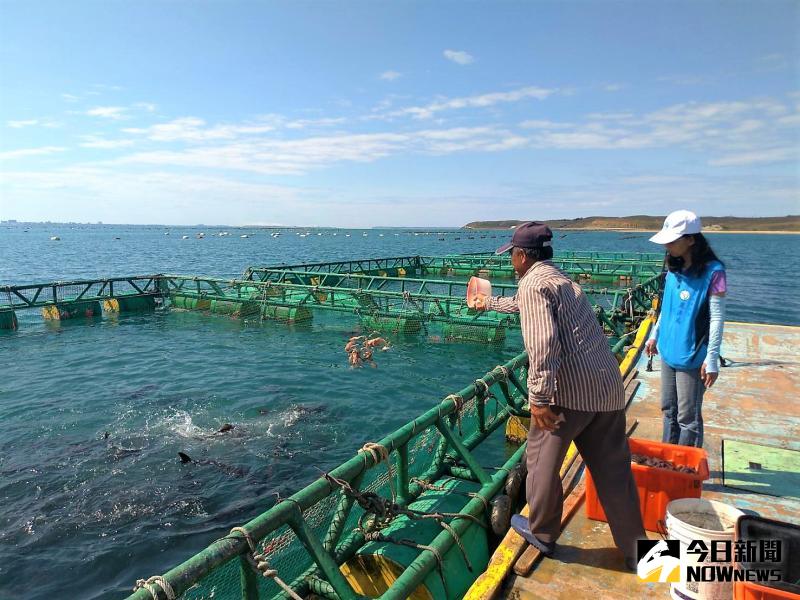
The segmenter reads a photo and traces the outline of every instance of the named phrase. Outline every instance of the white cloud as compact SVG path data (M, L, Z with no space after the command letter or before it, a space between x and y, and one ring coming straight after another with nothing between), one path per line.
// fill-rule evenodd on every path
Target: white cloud
M14 120L7 121L7 126L11 128L20 128L36 126L48 128L57 128L61 126L61 124L48 118L44 118L40 119Z
M62 99L66 101L67 102L76 102L80 99L79 97L72 94L66 93L62 93L61 95Z
M478 151L492 152L521 147L528 143L528 139L507 130L490 127L431 129L400 133L383 132L358 134L354 133L293 139L273 139L255 138L220 144L210 144L184 149L141 152L115 159L114 164L142 164L204 169L239 170L268 175L298 175L344 162L372 162L385 157L406 153L448 154L457 152Z
M65 151L66 147L46 146L44 147L13 150L12 151L0 152L0 160L10 160L30 156L45 155Z
M234 139L240 136L266 133L274 130L275 126L271 124L259 123L232 125L218 125L208 128L205 120L195 117L182 117L166 123L154 125L146 128L127 128L122 131L130 134L143 135L152 141L169 142L179 141L190 142L202 142L211 140Z
M82 136L84 140L80 145L82 147L104 149L112 149L126 147L133 145L135 141L122 139L116 140L109 140L95 136L89 135L85 136Z
M133 104L133 107L148 112L153 112L157 109L157 105L153 103L145 102L138 102Z
M403 75L397 71L389 70L380 74L379 78L383 80L389 81L393 81L401 77Z
M762 149L752 152L747 152L727 155L720 158L709 161L709 164L713 166L741 166L746 165L778 162L793 161L800 166L800 148L793 146L769 149Z
M796 128L800 121L790 112L791 108L775 99L763 99L709 103L689 102L672 105L652 112L639 115L630 112L587 115L585 122L569 124L535 120L522 122L521 127L533 129L532 146L539 148L598 150L680 147L690 151L723 154L723 158L711 158L708 163L713 166L775 162L787 160L785 148L792 135L797 136Z
M288 129L303 129L317 127L324 127L346 123L346 118L340 117L342 118L329 118L307 119L301 119L290 121L286 121L283 126Z
M614 83L603 84L602 89L607 92L614 92L619 91L625 88L626 86L622 84Z
M424 106L409 107L387 113L391 116L411 116L418 119L429 119L437 112L467 108L483 108L502 103L511 103L529 99L543 100L559 90L529 86L506 92L495 92L472 96L441 100Z
M156 170L129 172L120 169L91 166L75 166L46 171L0 171L0 193L10 201L4 207L4 214L26 216L32 220L70 220L81 214L92 215L92 220L131 223L178 223L195 222L240 224L257 222L295 222L299 205L314 197L315 189L239 181L234 177L229 178L201 173L181 173Z
M676 85L686 86L705 85L713 82L714 78L707 76L673 74L673 75L658 76L657 81L669 83Z
M520 127L526 129L563 129L573 127L573 124L565 122L555 122L547 120L526 120L520 123Z
M473 56L468 53L464 51L459 51L447 49L443 53L444 57L449 60L458 64L462 65L466 65L470 64L474 62Z
M120 120L125 119L128 117L124 114L128 108L116 106L106 106L104 107L95 107L86 111L86 115L114 120Z
M116 85L112 85L99 83L94 85L93 83L92 88L104 91L119 91L123 90L123 87Z
M39 119L30 119L28 120L16 120L7 122L8 127L15 128L21 128L25 127L32 126L39 124Z

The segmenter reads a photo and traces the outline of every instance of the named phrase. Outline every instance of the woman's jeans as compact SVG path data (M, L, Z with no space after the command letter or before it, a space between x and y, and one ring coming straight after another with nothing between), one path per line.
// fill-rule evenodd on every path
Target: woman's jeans
M700 369L684 370L674 369L661 360L661 406L663 417L663 442L688 446L702 447L703 441L703 424L701 408L705 387L700 376Z

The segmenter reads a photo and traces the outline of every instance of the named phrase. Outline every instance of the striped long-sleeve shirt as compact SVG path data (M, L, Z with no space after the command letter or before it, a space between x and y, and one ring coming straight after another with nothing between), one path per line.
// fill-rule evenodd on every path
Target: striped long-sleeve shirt
M579 286L554 266L552 261L537 261L520 280L515 297L490 297L487 307L491 311L520 313L522 333L529 359L528 384L529 399L532 404L552 404L580 411L610 411L624 408L624 392L618 365L592 307Z

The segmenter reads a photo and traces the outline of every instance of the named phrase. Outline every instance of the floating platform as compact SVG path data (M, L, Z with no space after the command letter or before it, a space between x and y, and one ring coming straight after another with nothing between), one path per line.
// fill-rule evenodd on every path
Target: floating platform
M708 453L711 478L703 484L702 498L720 501L771 519L800 524L800 460L793 459L800 448L800 353L797 343L800 327L737 323L726 323L722 353L729 362L712 389L706 393L703 406L705 447ZM518 600L562 598L664 598L669 596L669 583L642 583L635 574L625 571L606 523L587 519L581 503L560 537L556 558L541 560L527 577L511 572L511 561L496 567L490 575L495 584L505 578L505 585L490 594L491 586L473 590L465 597L474 600L501 597ZM635 437L660 441L662 429L660 405L660 374L657 359L652 372L646 370L647 359L641 356L637 365L640 387L627 413L629 426L638 421ZM761 464L764 468L755 476L742 477L741 460ZM651 539L658 539L658 534L649 534Z
M72 319L83 316L98 317L105 312L126 312L151 310L160 305L183 310L196 310L237 318L296 323L311 321L318 310L355 315L366 330L408 335L429 332L432 325L443 339L492 344L504 344L509 329L519 329L519 316L469 309L465 301L468 276L480 275L497 279L492 286L497 295L513 296L517 290L509 258L486 254L411 256L247 268L240 278L231 280L193 275L152 275L0 287L0 329L13 330L19 326L15 311L40 307L44 318L54 320ZM555 264L583 286L616 354L622 356L638 323L651 312L663 286L663 259L661 255L609 253L567 253L554 258Z

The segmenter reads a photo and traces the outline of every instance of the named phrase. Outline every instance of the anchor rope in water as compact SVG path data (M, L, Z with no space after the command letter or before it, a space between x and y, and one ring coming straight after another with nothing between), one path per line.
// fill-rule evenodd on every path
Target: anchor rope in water
M175 594L173 589L163 576L151 576L146 580L142 579L138 579L134 588L133 589L134 592L142 588L146 589L154 600L159 600L159 594L157 589L152 584L157 584L161 589L168 600L176 600L177 596Z
M256 542L249 533L242 527L233 527L226 538L229 539L236 539L233 533L239 533L244 537L248 544L250 551L246 556L248 562L253 569L265 577L273 580L288 596L294 600L304 600L295 591L278 576L277 570L271 568L268 562L266 553L258 553Z

